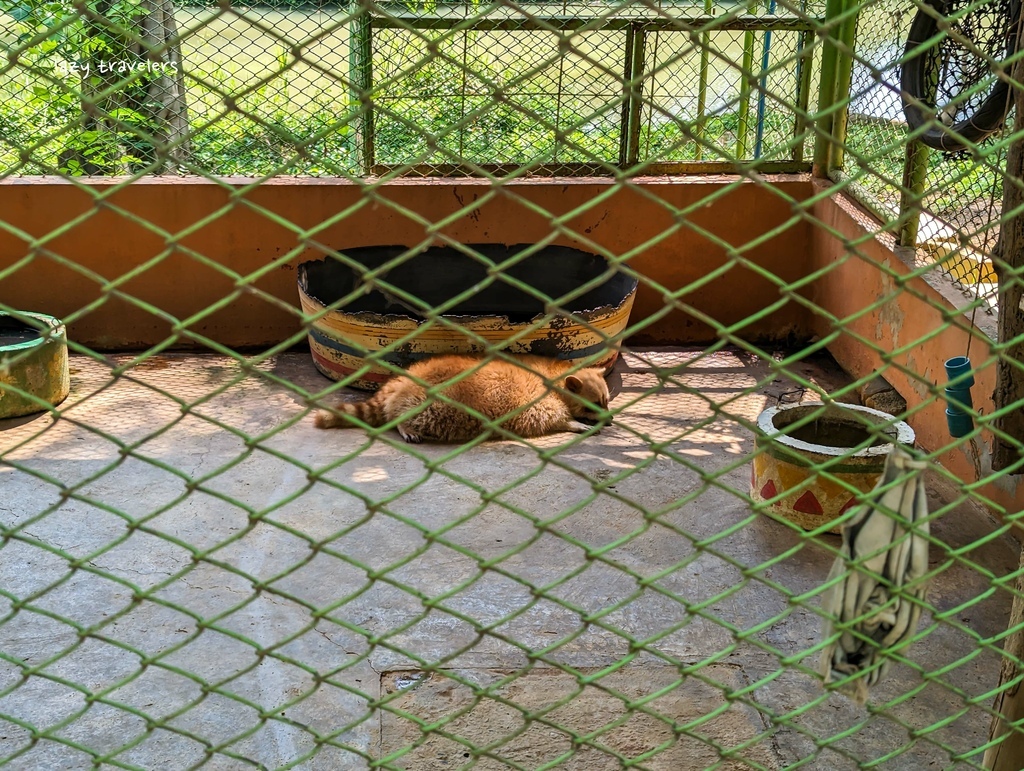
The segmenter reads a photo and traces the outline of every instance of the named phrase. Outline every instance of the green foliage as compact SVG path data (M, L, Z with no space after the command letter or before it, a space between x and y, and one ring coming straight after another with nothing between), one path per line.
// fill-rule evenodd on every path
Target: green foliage
M375 88L374 139L377 164L451 164L463 159L480 164L616 163L619 156L621 112L620 94L613 87L605 93L579 93L573 86L556 93L551 73L536 70L537 61L528 57L511 58L485 38L424 34L435 39L440 56L429 53L423 39L405 32L378 30L374 37L373 71ZM280 45L272 57L264 56L256 72L251 61L189 55L187 86L195 168L216 174L259 175L273 173L326 174L359 173L350 121L354 119L346 87L319 84L316 98L309 100L309 81L293 80L296 70L289 50ZM23 130L18 136L32 138L30 118L36 108L48 114L46 124L66 133L32 151L33 158L77 174L86 163L92 168L139 167L146 155L132 129L150 130L143 113L126 104L109 110L120 129L111 133L121 153L82 122L77 91L66 81L31 78L39 93L28 95L16 88L0 107ZM645 110L641 122L641 159L663 161L697 159L692 121ZM740 120L734 105L705 117L705 142L732 153ZM790 110L775 109L768 112L765 128L766 156L792 136L793 116ZM59 158L60 143L75 150L75 164ZM10 146L0 159L16 164L17 150ZM343 56L330 66L344 71ZM704 159L718 154L704 151Z
M338 126L335 118L326 110L297 114L282 109L262 119L262 126L239 114L227 115L193 135L192 147L194 163L202 169L216 170L216 174L252 176L274 173L307 175L353 173L351 133L346 126Z
M507 102L496 102L479 79L466 84L461 69L450 59L439 58L420 66L410 66L421 54L409 41L400 42L375 56L376 77L386 85L377 97L374 129L376 162L383 164L425 163L448 164L462 158L478 163L587 163L599 159L610 165L618 162L620 105L566 95L544 94L539 86L522 84L506 95ZM192 151L195 167L217 174L230 175L359 173L348 115L348 94L341 89L297 107L290 93L288 54L282 47L275 56L278 76L248 92L249 73L227 62L204 69L193 68L189 104L193 128ZM75 97L46 88L39 97L16 93L0 110L18 130L10 134L23 146L39 135L30 122L38 106L44 108L53 127L79 122ZM93 167L141 163L139 155L116 153L116 145L127 146L130 132L117 136L114 144L89 131L81 130L65 144L81 151L74 162L58 162L59 143L52 141L33 153L33 158L71 173L80 173L84 159ZM645 122L641 137L644 158L685 161L694 157L694 144L687 136L681 121ZM734 147L738 116L735 111L709 116L705 129L708 141L725 148ZM503 84L515 80L521 73L479 51L470 66L484 78ZM770 115L768 136L786 137L792 126L792 118L779 111ZM146 125L144 116L128 110L113 113L124 124ZM14 146L0 151L0 169L17 163ZM236 110L225 111L224 96L236 98Z
M105 71L101 63L135 61L133 32L146 11L139 0L90 0L86 3L88 10L101 16L101 21L82 13L66 0L0 0L0 10L16 20L15 41L8 45L8 53L17 53L19 66L31 74L30 105L36 122L63 125L62 148L55 158L39 159L66 174L107 173L122 169L143 167L150 148L141 138L156 127L140 110L145 99L146 75L133 75L118 83L120 76ZM83 99L91 99L99 111L101 121L83 115L80 110ZM26 111L14 106L7 120L17 124Z
M79 63L101 54L110 59L122 58L129 52L130 39L121 31L133 29L138 17L147 13L139 0L88 0L85 5L90 11L103 17L107 23L100 24L80 13L69 0L0 0L0 12L12 17L18 23L16 49L38 60L50 60L54 65ZM46 36L33 42L40 35Z
M858 177L859 187L874 200L893 210L898 209L906 151L906 126L882 121L855 118L848 123L846 144L853 150L846 157L845 172ZM932 213L955 220L957 212L968 207L983 208L988 202L1002 196L1001 176L993 166L980 164L969 156L957 157L934 152L929 155L929 186L925 193L926 205Z
M384 164L453 163L463 158L476 163L616 163L619 154L621 113L620 93L612 83L583 93L573 86L555 89L554 72L537 71L538 57L529 55L530 41L519 39L523 56L511 56L486 36L450 36L426 32L439 56L428 50L422 37L399 31L377 30L374 37L373 69L375 89L374 135L376 162ZM278 170L305 173L329 173L332 168L358 173L348 116L352 111L345 85L329 86L309 102L309 81L292 84L291 53L282 45L272 59L262 55L259 63L220 56L189 56L188 98L197 164L215 174L263 174ZM686 160L694 157L694 144L688 133L691 123L645 112L642 122L641 158L656 160ZM706 117L706 140L728 150L734 146L738 117L734 108ZM72 89L44 88L41 96L56 119L58 106L73 120L69 110L78 104ZM793 125L787 110L770 114L766 147L787 140ZM344 54L327 64L335 71L344 72ZM137 125L130 111L116 114L127 126ZM269 73L275 77L250 91L256 78L264 80ZM109 158L96 148L89 157Z

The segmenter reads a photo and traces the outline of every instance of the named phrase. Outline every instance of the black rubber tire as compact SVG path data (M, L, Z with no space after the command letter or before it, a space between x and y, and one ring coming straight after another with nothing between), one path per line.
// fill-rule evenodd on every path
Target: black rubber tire
M926 75L929 51L923 51L903 64L901 75L901 85L904 113L912 131L930 124L926 131L918 137L919 141L932 148L951 153L970 149L965 142L977 143L1002 129L1012 105L1009 84L999 79L974 114L946 128L937 126L932 118L909 100L908 95L931 108L935 107L934 100L922 97L927 92ZM939 32L938 21L923 10L919 9L912 23L905 49L905 55ZM1008 29L1015 30L1020 16L1020 0L1012 0L1010 14L1012 21ZM947 15L949 5L947 0L929 0L929 4L942 15ZM1007 57L1015 51L1016 33L1011 31L1007 44Z

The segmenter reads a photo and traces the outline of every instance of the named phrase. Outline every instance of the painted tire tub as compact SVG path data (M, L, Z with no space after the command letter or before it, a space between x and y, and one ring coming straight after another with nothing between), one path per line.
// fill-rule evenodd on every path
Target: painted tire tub
M517 337L507 348L508 352L548 356L566 360L592 359L594 366L612 367L618 353L605 342L626 328L637 287L637 280L617 272L567 304L566 309L585 323L560 315L533 330L529 328L546 313L544 301L500 279L486 285L487 266L454 249L436 246L412 257L379 277L391 285L436 307L469 290L481 287L442 315L491 344ZM402 342L382 358L402 368L423 357L442 353L480 353L484 347L458 330L429 320L395 296L368 286L362 272L337 259L330 257L300 264L298 271L299 299L304 315L315 318L309 329L309 344L315 365L325 376L339 381L366 366L366 356L418 332L414 338ZM555 300L608 272L604 258L568 247L548 246L503 271L508 276ZM345 256L372 271L405 253L406 246L352 248L344 251ZM528 246L476 245L470 247L499 265ZM358 388L375 389L390 376L389 370L376 364L348 384ZM323 310L353 292L362 292L335 310Z
M21 312L21 317L29 317L52 330L48 336L36 326L0 311L0 419L21 416L41 412L45 409L37 402L4 386L11 386L55 406L68 396L70 389L69 368L65 326L59 320L45 314Z
M832 404L827 407L821 402L805 402L766 409L758 417L755 443L758 451L752 463L751 498L758 503L771 499L815 476L812 464L821 464L844 455L870 438L875 438L874 444L849 455L829 469L830 474L862 492L868 492L877 484L892 443L913 446L915 439L914 430L904 421L884 425L894 420L892 415L860 405ZM857 498L835 481L817 476L810 486L779 499L765 508L805 529L816 529L836 519L857 503ZM799 420L819 411L825 410L814 420L783 435L782 430ZM876 437L864 424L878 425L887 439ZM841 528L837 525L828 532L839 533Z

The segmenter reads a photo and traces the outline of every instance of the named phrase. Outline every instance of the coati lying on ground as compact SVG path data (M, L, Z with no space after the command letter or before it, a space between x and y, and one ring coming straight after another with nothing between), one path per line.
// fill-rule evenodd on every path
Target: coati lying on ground
M407 369L408 374L429 385L442 384L475 367L472 373L441 389L441 393L458 404L449 404L436 400L398 424L397 429L406 442L464 442L481 435L486 429L480 420L459 407L464 405L493 420L528 405L525 409L500 423L504 429L523 438L531 438L564 431L582 433L591 427L580 421L598 422L599 416L585 402L607 410L609 392L601 369L593 368L579 370L569 376L564 374L572 365L568 362L533 356L516 356L517 364L502 360L492 360L482 364L482 356L442 355L416 362ZM407 375L392 377L371 397L363 401L336 405L333 412L321 411L314 422L318 428L350 427L356 425L347 418L352 415L367 425L378 427L415 410L428 399L426 388ZM563 391L552 390L545 384L545 380L559 386Z

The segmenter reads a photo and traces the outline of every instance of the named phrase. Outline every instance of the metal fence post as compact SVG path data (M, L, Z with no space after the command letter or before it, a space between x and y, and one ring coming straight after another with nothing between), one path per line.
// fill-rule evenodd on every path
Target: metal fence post
M624 64L624 89L627 95L623 105L620 140L620 165L625 168L636 165L639 161L642 97L646 33L642 25L632 24L626 29L626 38Z
M757 120L755 138L754 158L759 159L762 153L764 136L764 125L766 113L766 105L767 71L769 67L772 36L772 30L769 28L762 33L762 51L760 71L757 113ZM776 0L769 0L768 13L776 14ZM799 83L800 78L798 69L797 79Z
M907 144L900 198L899 212L901 224L898 236L899 246L916 247L918 238L921 213L921 201L926 186L930 153L930 148L915 139ZM931 68L927 95L933 102L938 91L939 65L936 57L931 57L934 64Z
M852 83L853 53L855 49L856 31L860 10L858 6L857 12L851 15L843 21L839 29L839 48L836 69L836 100L845 100L849 97ZM842 167L844 158L844 149L849 111L849 104L835 114L833 119L831 153L828 166L829 172ZM849 10L857 0L847 0L843 11Z
M813 175L820 177L827 177L830 170L834 139L835 107L839 99L846 98L836 90L840 55L838 44L841 40L841 25L836 25L835 20L842 14L845 4L844 0L827 0L825 14L827 29L822 53L817 111L818 134L816 138L813 160Z
M710 33L703 32L700 39L701 53L700 57L696 121L692 129L696 140L695 159L700 161L703 157L703 142L705 135L705 123L707 103L707 92L709 65L709 52L711 41ZM710 17L713 11L711 0L704 0L704 11L706 16Z
M794 121L794 138L803 135L807 127L807 119L803 116L807 111L810 99L811 81L813 70L813 61L804 61L804 52L811 49L813 34L807 31L800 34L797 50L798 57L796 78L798 86L796 95L797 109ZM799 162L803 161L806 141L802 141L793 148L793 160Z
M899 208L901 224L898 235L899 246L916 247L917 243L921 213L921 200L926 184L930 151L922 142L914 141L908 143L906 152Z
M368 8L357 0L351 4L351 11L354 15L350 23L349 56L350 109L355 110L351 123L354 137L353 148L356 164L364 174L370 174L374 164L374 149L372 95L372 20Z
M739 108L735 153L738 160L745 158L747 153L747 137L749 129L750 98L752 87L752 71L754 55L754 33L751 29L744 33L744 38L740 87Z

